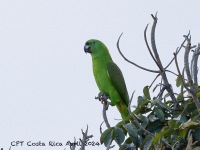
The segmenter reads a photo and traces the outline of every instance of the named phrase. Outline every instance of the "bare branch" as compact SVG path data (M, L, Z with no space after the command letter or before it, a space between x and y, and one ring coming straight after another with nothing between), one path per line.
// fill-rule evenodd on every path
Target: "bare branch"
M137 67L143 70L154 73L159 73L159 71L153 70L148 69L138 65L135 63L127 59L123 54L120 49L119 44L120 39L123 33L119 36L117 43L117 48L120 54L124 59L124 60Z
M75 150L76 146L76 138L74 136L74 143L72 144L70 144L70 150Z
M195 81L193 82L198 84L198 77L197 79L198 69L197 65L199 54L200 56L200 44L198 44L198 46L195 50L192 58L191 65L191 73L193 77L194 80Z
M110 129L110 125L108 121L106 113L107 109L110 104L108 101L107 103L103 103L103 111L102 112L104 121L108 129L109 127Z
M179 75L169 70L165 70L165 71L175 75L176 76L177 76Z
M84 130L81 130L83 135L82 139L81 140L80 138L81 146L80 150L85 150L85 144L89 139L93 137L93 135L88 135L88 124L85 132L82 131Z
M100 134L104 133L102 131L102 126L104 122L105 121L103 121L100 126Z
M192 150L192 146L193 140L191 132L193 130L190 129L187 137L188 143L186 149L188 150Z
M178 54L184 45L185 41L186 43L186 38L182 43L180 47L177 48L176 53ZM164 68L167 69L172 63L174 61L174 57L173 57L169 64ZM187 36L191 35L190 34L190 32L189 32Z
M190 37L184 36L185 37L187 41L187 45L185 47L184 62L185 70L187 77L190 87L191 89L193 85L192 75L191 77L191 75L189 66L189 62L188 57L189 59L189 53L192 47L191 46L191 35Z
M158 62L159 67L162 72L163 70L163 69L161 61L159 55L157 51L155 40L155 32L157 21L157 13L155 16L151 15L152 16L154 20L151 32L151 41L152 49L154 53L156 61L157 62Z
M158 18L157 17L157 12L155 16L151 15L154 21L152 26L151 35L151 41L152 49L154 53L156 61L158 62L162 78L165 86L168 93L170 93L170 96L174 104L174 108L175 110L178 105L179 107L179 105L174 95L173 89L172 88L168 81L165 71L165 69L164 69L161 61L156 47L155 38L155 31Z
M160 66L157 61L153 55L153 53L152 53L148 43L146 34L148 26L149 25L147 25L144 31L144 37L147 48L152 58L160 70L161 70Z
M193 101L195 104L199 113L200 113L200 105L199 100L196 93L192 92L191 94L192 94Z
M176 52L175 54L174 52L174 57L176 66L178 73L181 78L183 85L186 89L186 90L190 92L190 90L186 85L184 80L184 76L183 78L184 74L184 68L183 71L182 76L181 74L178 63L177 58Z
M150 89L156 80L160 75L159 73L154 79L150 86L149 85L149 89Z

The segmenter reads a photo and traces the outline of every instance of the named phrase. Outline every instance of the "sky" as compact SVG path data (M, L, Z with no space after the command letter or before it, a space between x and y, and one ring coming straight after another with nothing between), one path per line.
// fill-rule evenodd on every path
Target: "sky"
M120 42L120 47L125 56L139 65L152 69L157 69L149 54L145 45L143 34L146 25L149 24L148 32L147 34L150 40L150 30L152 22L151 14L158 12L158 23L156 31L156 41L158 50L164 66L170 61L176 49L184 40L183 36L190 30L192 37L192 42L195 46L199 41L200 33L200 25L199 10L200 2L197 0L190 1L186 0L171 0L165 1L155 0L151 1L145 0L141 1L129 0L124 1L120 0L103 0L99 1L89 0L82 1L78 0L0 0L0 123L0 148L9 149L12 142L20 141L24 141L23 145L13 146L11 150L60 150L69 149L69 146L60 146L54 147L48 146L49 141L62 142L63 144L68 141L73 142L74 138L78 139L82 138L81 129L85 130L88 124L90 133L94 136L90 141L95 142L99 142L100 132L100 125L103 121L102 114L102 104L93 98L99 93L92 72L92 63L90 54L85 54L83 49L85 42L89 39L100 39L108 48L114 61L121 69L125 79L129 94L136 90L133 100L133 105L137 105L137 97L142 95L143 86L150 85L156 75L139 69L123 60L117 50L116 43L119 36L123 31L123 35ZM120 115L115 107L109 107L108 116L111 126L113 126L120 120ZM45 146L26 146L29 141L34 144L39 142L47 144ZM85 150L104 149L104 146L88 146ZM170 82L175 84L175 76L169 75ZM180 66L183 64L182 53L178 58ZM103 130L107 129L104 124Z

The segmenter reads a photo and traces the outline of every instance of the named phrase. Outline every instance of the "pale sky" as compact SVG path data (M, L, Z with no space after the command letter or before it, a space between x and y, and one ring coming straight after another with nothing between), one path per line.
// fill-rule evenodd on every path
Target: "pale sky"
M49 147L47 142L52 141L65 143L69 141L73 142L74 137L77 139L82 138L81 129L85 130L87 125L89 126L89 134L95 135L90 141L98 142L100 137L99 129L102 121L102 105L94 98L99 92L94 79L92 71L92 64L90 54L85 54L83 48L86 41L92 38L98 39L105 43L109 49L114 61L121 69L125 78L129 95L135 90L135 95L133 100L133 104L137 104L137 97L142 94L143 87L150 84L156 75L143 71L125 62L119 54L116 47L116 43L119 36L122 32L124 33L121 39L120 46L124 54L131 60L145 67L153 69L157 69L147 51L143 37L143 33L145 26L149 23L149 31L152 24L152 19L150 14L155 14L158 10L158 23L156 33L156 40L159 53L164 65L168 63L173 56L173 53L183 40L183 35L191 31L193 45L200 42L200 19L199 15L200 3L198 0L188 1L190 0L171 0L165 1L155 0L151 1L147 0L140 1L128 0L124 1L120 0L103 0L99 1L89 0L82 1L78 0L0 0L0 103L0 148L8 149L12 141L24 141L24 145L12 147L12 150L59 150L70 149L66 146L58 147ZM112 127L119 121L120 115L115 107L109 107L108 115ZM29 147L25 144L29 141L36 143L40 141L47 144L43 147ZM85 150L93 150L104 149L104 146L95 147L89 146ZM175 77L170 75L171 82L175 84ZM180 54L179 60L181 65L182 59ZM104 124L103 130L107 129Z

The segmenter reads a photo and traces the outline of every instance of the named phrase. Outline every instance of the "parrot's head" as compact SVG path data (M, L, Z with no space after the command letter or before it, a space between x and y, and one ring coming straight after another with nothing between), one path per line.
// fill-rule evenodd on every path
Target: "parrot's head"
M85 53L89 53L91 54L93 58L100 56L108 56L106 55L110 56L110 55L107 48L101 41L95 39L92 39L88 40L85 44L84 49Z

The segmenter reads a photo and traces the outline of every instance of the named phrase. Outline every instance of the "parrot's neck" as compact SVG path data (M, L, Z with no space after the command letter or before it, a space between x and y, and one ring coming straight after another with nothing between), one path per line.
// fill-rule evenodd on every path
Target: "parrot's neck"
M112 61L112 59L110 55L106 55L102 56L93 56L92 59L93 62L104 63L108 63L106 62Z
M102 60L100 59L107 60L112 60L111 55L110 56L109 52L104 52L100 53L97 54L93 55L92 56L92 60L96 60L97 59Z

